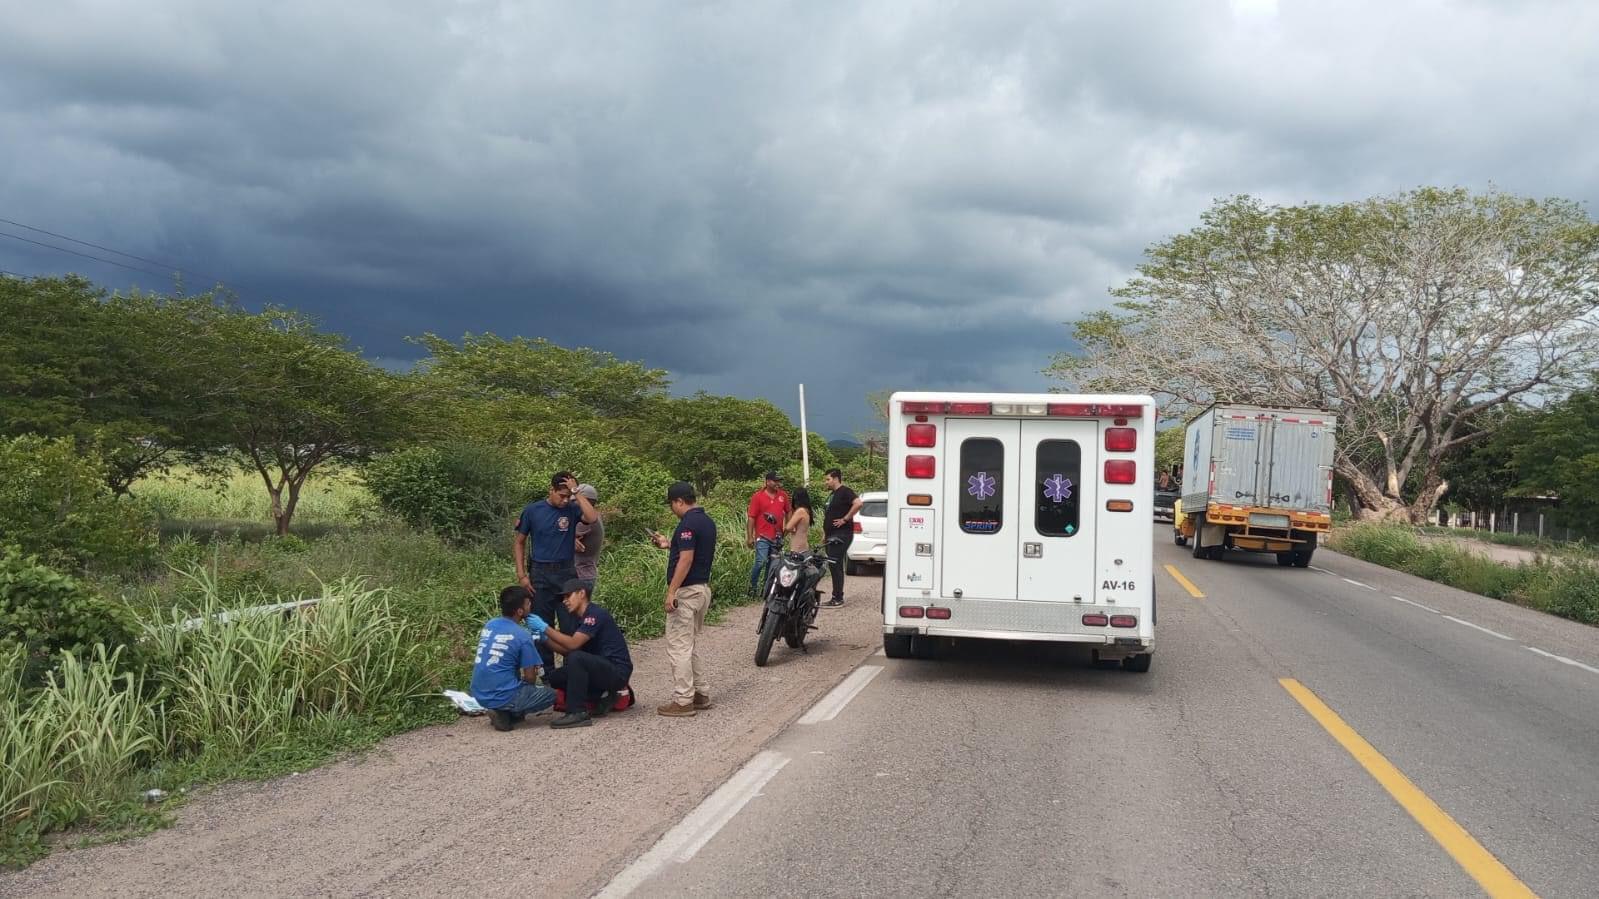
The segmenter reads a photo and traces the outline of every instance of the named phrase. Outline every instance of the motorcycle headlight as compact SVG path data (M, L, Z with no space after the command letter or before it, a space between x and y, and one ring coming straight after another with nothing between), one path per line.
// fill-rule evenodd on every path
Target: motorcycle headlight
M784 588L788 588L793 586L797 578L797 571L792 568L785 567L780 570L778 577L779 584Z

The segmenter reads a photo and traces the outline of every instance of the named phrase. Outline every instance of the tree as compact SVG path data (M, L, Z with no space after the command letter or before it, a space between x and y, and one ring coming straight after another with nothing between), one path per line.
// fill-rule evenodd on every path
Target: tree
M1576 392L1544 413L1528 416L1518 431L1519 437L1510 453L1521 487L1559 496L1561 517L1588 533L1594 533L1593 521L1599 520L1599 387Z
M638 362L621 361L612 354L593 349L561 347L543 338L507 340L492 334L466 334L458 345L431 333L417 339L431 353L421 366L430 376L493 397L517 396L582 408L585 412L602 419L629 418L642 414L653 401L665 398L669 380L664 370L649 368Z
M166 318L171 301L148 295L109 295L81 277L0 279L0 437L27 434L73 438L80 453L95 456L112 492L125 494L132 482L166 466L174 457L191 412L187 398L194 388L191 371L175 363L173 354L178 348Z
M702 494L710 491L719 480L751 480L768 469L780 469L800 455L799 430L783 412L766 400L746 400L701 392L689 398L672 399L658 404L653 414L646 439L649 455L677 476L693 482ZM814 454L826 451L826 442L816 438L809 443Z
M412 382L381 370L345 347L343 337L318 331L310 320L290 310L272 308L253 315L232 306L190 306L188 322L189 362L204 365L213 379L201 402L194 430L196 463L215 469L218 458L198 448L228 447L259 474L271 498L271 512L278 535L288 534L303 485L314 470L332 460L361 460L410 435L408 405L415 388Z
M862 447L868 465L874 465L879 457L886 459L888 446L887 431L889 420L889 402L892 392L886 389L868 393L866 399L873 412L874 418L874 427L857 433L855 437Z
M1335 466L1369 516L1423 521L1449 486L1441 469L1450 452L1481 438L1471 422L1501 406L1556 398L1599 361L1599 227L1573 202L1422 188L1402 195L1335 205L1271 206L1245 196L1223 201L1204 214L1200 227L1150 247L1136 277L1111 293L1122 301L1113 310L1089 315L1074 325L1081 356L1057 356L1049 371L1081 389L1150 392L1181 410L1219 400L1328 408L1340 416Z

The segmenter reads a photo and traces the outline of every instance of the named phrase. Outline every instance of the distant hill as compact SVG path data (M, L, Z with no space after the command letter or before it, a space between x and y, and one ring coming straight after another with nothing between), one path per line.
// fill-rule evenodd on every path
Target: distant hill
M856 441L848 439L835 439L828 442L829 447L835 449L862 449L863 445Z

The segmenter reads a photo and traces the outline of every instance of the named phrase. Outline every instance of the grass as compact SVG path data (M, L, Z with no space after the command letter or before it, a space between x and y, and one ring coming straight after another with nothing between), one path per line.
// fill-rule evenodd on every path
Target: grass
M1330 545L1333 549L1364 560L1478 594L1510 602L1588 624L1599 624L1599 567L1583 559L1542 559L1512 566L1492 560L1455 545L1426 541L1412 527L1378 524L1360 524L1335 533Z
M405 730L455 718L453 708L436 694L444 688L466 689L477 627L496 612L495 597L513 579L508 540L490 545L460 545L377 518L359 518L346 484L344 500L323 510L344 520L306 526L290 537L259 535L234 520L211 526L223 507L206 504L214 494L183 495L187 487L165 487L207 522L169 521L158 574L99 578L95 588L126 603L140 624L139 667L129 667L114 649L87 659L60 657L56 680L42 690L24 691L15 662L0 657L0 864L23 865L43 855L54 842L115 839L163 825L188 788L229 779L270 777L311 767ZM663 631L666 553L638 540L613 539L601 560L596 600L611 610L633 643ZM744 521L730 504L709 504L721 533L713 572L714 618L744 601L753 552L743 545ZM322 597L314 613L222 618L219 613L300 597ZM158 787L171 797L162 803L144 803L143 792ZM207 623L187 630L174 625L193 619Z
M1546 553L1588 556L1594 556L1594 548L1583 541L1569 542L1539 537L1534 534L1509 534L1469 529L1457 529L1430 525L1419 528L1426 535L1478 541L1512 547L1531 549Z
M252 470L240 469L220 478L202 474L185 467L178 467L164 474L137 482L130 492L154 510L161 521L194 523L208 520L215 524L271 524L270 499L261 477ZM375 514L376 503L354 471L331 467L315 470L303 489L296 507L294 522L296 531L308 526L353 525L368 520Z

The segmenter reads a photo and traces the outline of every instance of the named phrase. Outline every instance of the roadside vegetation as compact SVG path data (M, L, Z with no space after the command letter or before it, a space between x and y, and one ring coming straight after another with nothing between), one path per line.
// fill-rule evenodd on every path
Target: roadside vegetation
M1599 565L1582 558L1543 558L1515 565L1497 562L1459 546L1422 539L1413 528L1381 523L1360 523L1336 532L1330 544L1331 548L1363 560L1485 596L1503 600L1588 624L1599 625Z
M0 280L0 562L0 864L23 865L60 843L108 839L162 825L186 791L217 781L298 771L405 730L455 717L439 690L466 687L475 632L512 576L510 529L523 504L543 496L551 473L567 468L598 489L608 529L597 595L634 641L663 630L665 555L642 541L645 527L668 528L665 488L679 477L693 481L722 530L713 584L719 610L742 600L752 553L743 545L743 508L760 472L775 466L799 483L799 431L770 403L707 395L672 397L666 373L591 350L483 335L419 338L428 357L409 375L386 373L307 319L283 309L251 314L219 297L108 296L84 280ZM848 463L846 477L863 489L882 486L881 460ZM825 440L808 435L813 472L835 462Z

